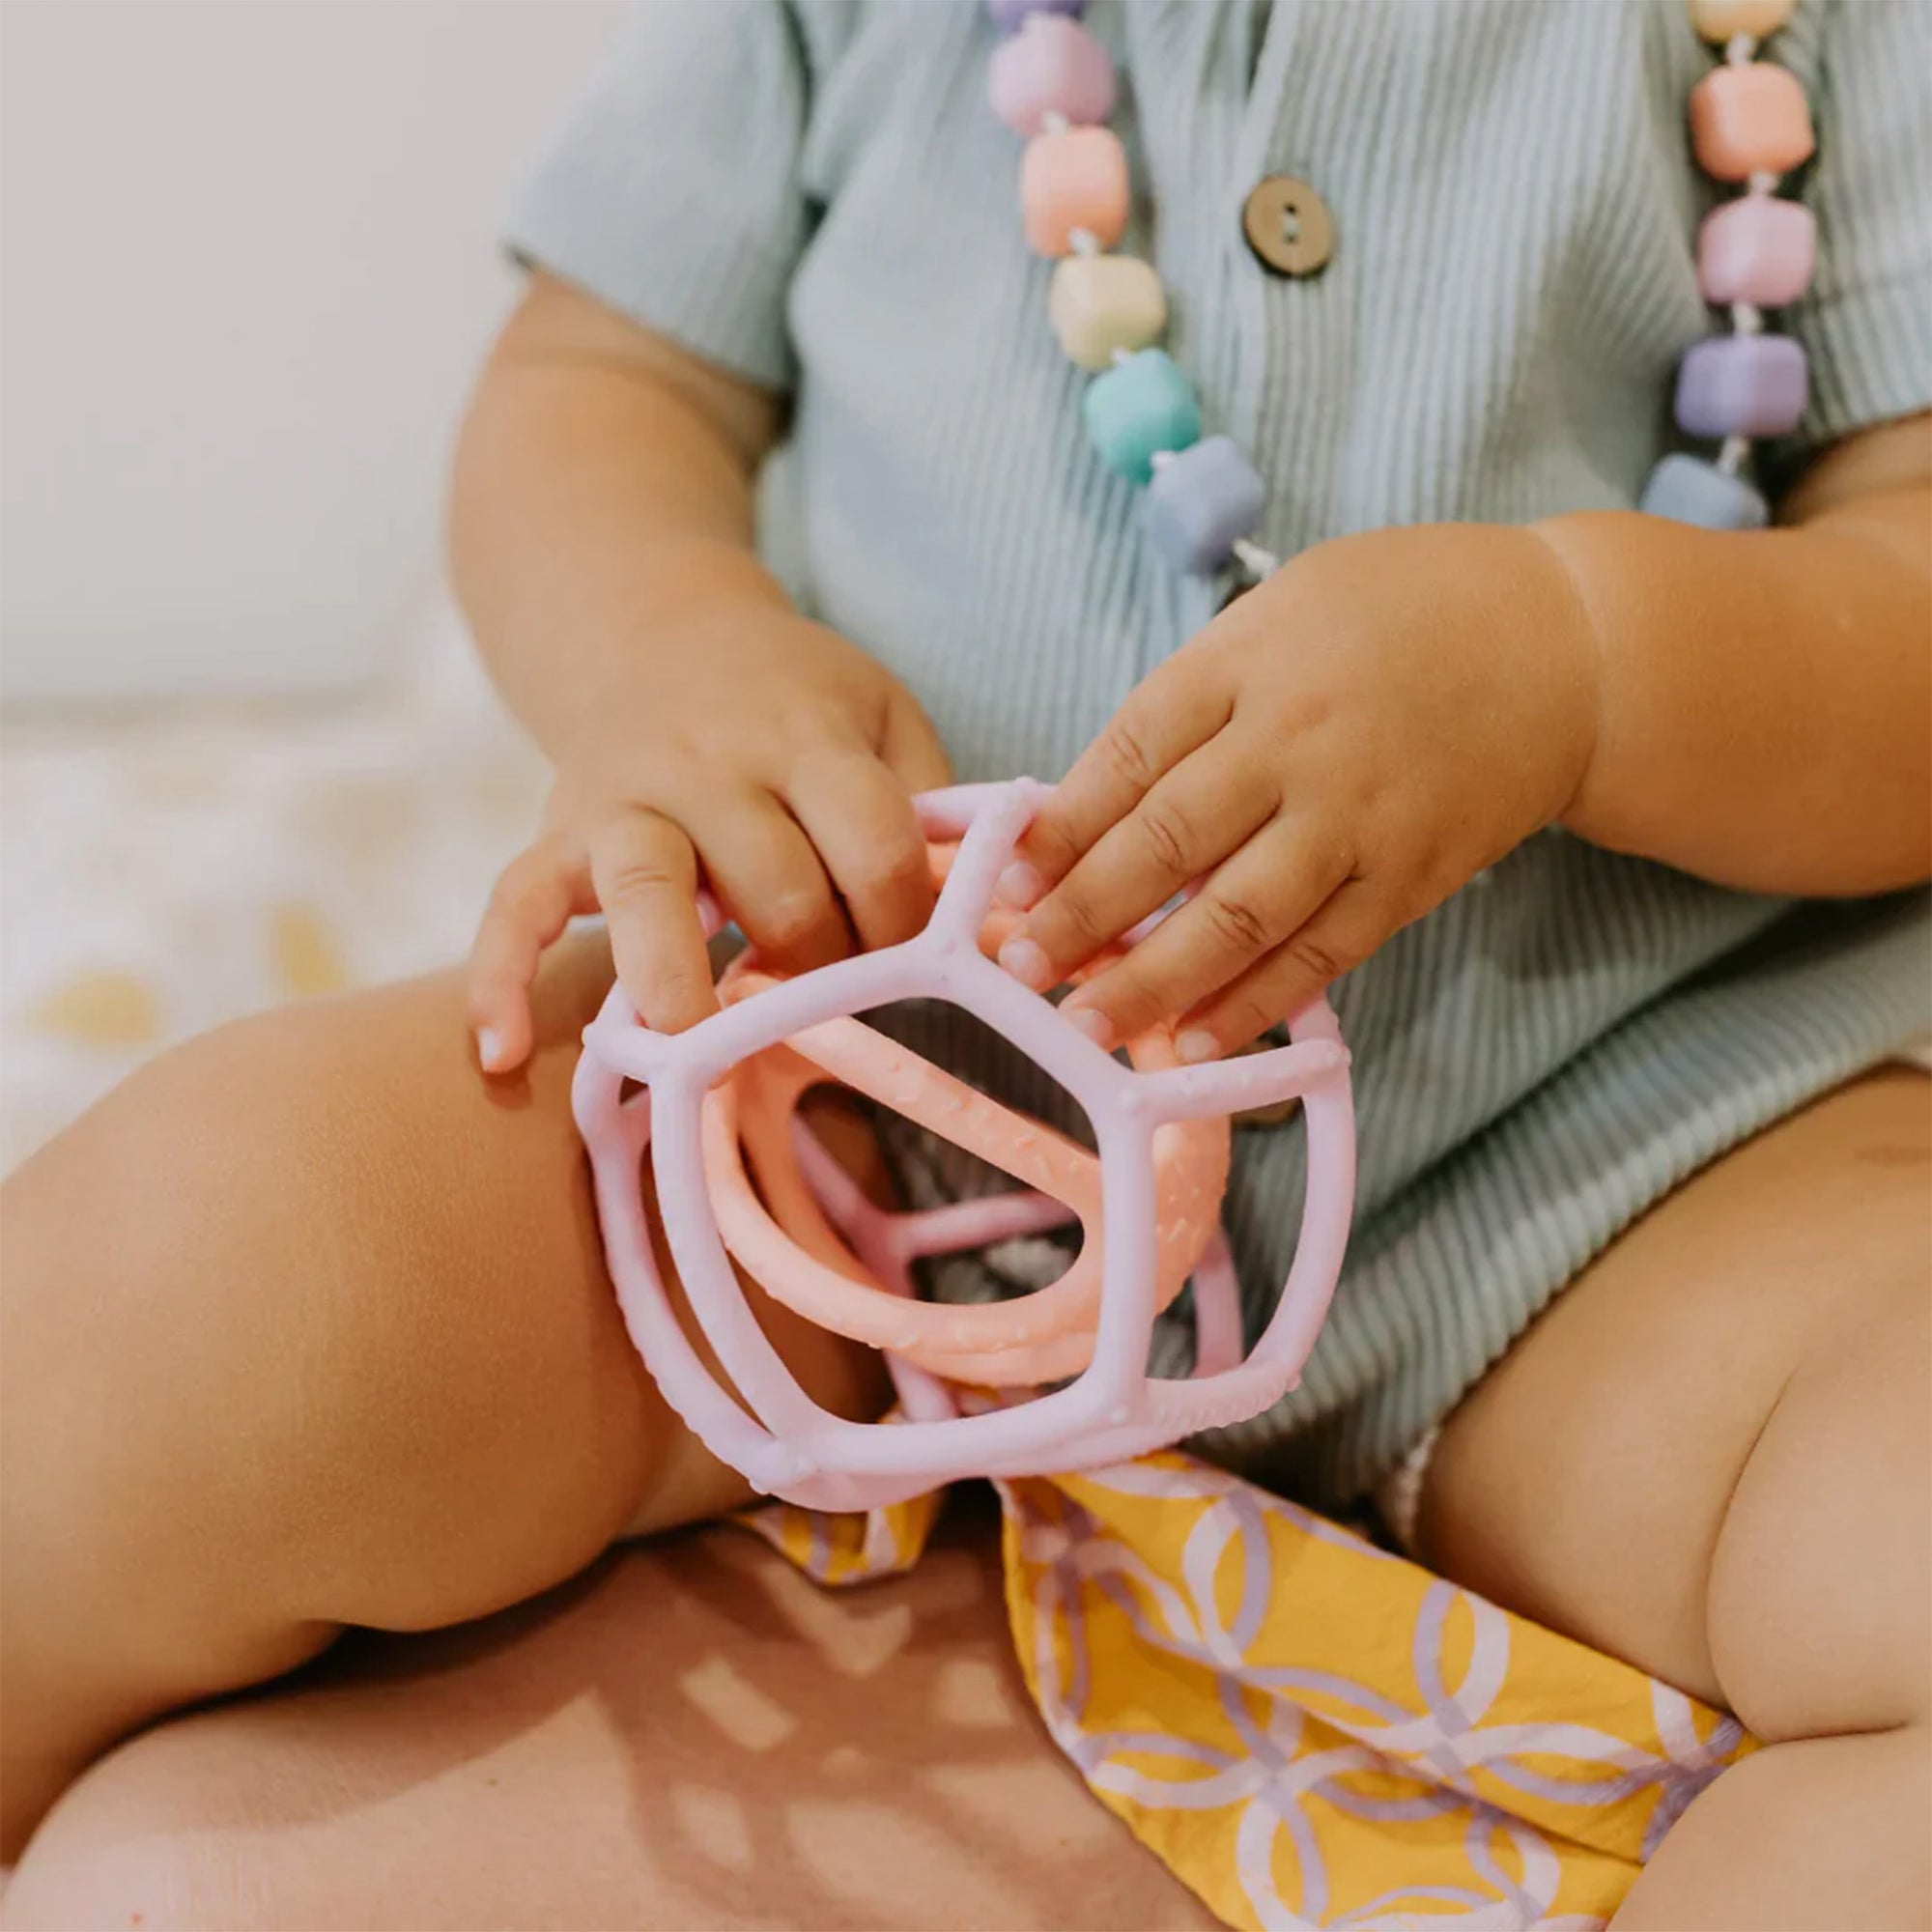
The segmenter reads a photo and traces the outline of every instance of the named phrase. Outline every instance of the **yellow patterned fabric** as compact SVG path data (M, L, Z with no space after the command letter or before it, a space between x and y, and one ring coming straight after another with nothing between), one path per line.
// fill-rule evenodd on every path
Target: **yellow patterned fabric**
M1007 1601L1019 1664L1048 1730L1101 1801L1229 1925L1252 1932L1310 1927L1394 1928L1441 1919L1484 1932L1602 1927L1662 1835L1699 1790L1754 1746L1738 1723L1627 1665L1511 1614L1328 1521L1185 1455L1171 1453L1080 1476L1002 1484ZM918 1559L942 1500L932 1495L865 1517L823 1517L780 1504L745 1520L811 1577L838 1585L902 1570Z

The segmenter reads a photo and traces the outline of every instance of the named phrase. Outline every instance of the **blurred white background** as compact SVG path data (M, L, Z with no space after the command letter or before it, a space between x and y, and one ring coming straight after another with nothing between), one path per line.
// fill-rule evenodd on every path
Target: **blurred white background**
M11 1164L160 1046L253 1009L426 970L461 956L494 873L533 828L545 777L484 684L440 586L440 499L452 428L480 355L516 286L495 240L511 194L620 27L620 0L0 0L0 1168Z
M343 688L372 672L434 581L441 470L454 412L513 282L493 242L515 183L588 76L622 17L620 0L0 0L0 697Z

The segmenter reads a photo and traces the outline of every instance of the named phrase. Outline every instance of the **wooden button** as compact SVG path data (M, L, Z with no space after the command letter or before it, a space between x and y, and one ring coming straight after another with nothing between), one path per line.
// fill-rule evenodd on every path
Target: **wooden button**
M1264 177L1248 195L1242 213L1243 234L1253 253L1267 269L1278 274L1304 277L1320 273L1333 253L1334 230L1330 213L1319 193L1305 182L1289 176Z

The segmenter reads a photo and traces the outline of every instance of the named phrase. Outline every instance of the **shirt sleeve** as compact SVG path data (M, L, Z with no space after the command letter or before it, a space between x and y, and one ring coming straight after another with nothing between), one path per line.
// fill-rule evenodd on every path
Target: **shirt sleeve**
M1809 356L1812 398L1790 453L1805 454L1857 429L1932 407L1932 0L1840 0L1821 23L1814 103L1818 156L1801 191L1817 218L1817 265L1811 289L1784 317L1782 326L1803 343Z
M785 313L788 283L810 233L810 213L797 178L808 94L804 63L785 0L640 0L615 55L528 179L513 210L504 240L512 256L582 288L638 322L768 388L787 389L794 374Z

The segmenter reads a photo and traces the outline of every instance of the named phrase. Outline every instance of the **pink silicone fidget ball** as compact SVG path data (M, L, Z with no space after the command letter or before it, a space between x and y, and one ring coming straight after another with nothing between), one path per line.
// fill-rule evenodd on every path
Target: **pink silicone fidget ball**
M1348 1057L1329 1008L1319 1000L1291 1021L1291 1045L1216 1064L1181 1065L1166 1030L1134 1041L1122 1065L991 960L1008 917L991 911L994 885L1048 789L1026 780L929 794L917 803L944 884L927 928L906 943L785 980L742 954L720 981L722 1011L679 1036L652 1034L615 987L585 1035L573 1103L591 1161L609 1265L630 1332L668 1402L709 1448L761 1491L817 1509L875 1507L961 1477L1039 1475L1120 1461L1260 1412L1297 1381L1338 1277L1353 1198L1354 1148ZM1306 1198L1293 1270L1264 1332L1244 1356L1240 1303L1217 1215L1228 1174L1230 1114L1299 1096L1308 1134ZM806 1090L831 1082L854 1089L974 1152L1021 1182L1019 1190L907 1214L872 1205L795 1115ZM998 1104L852 1016L910 997L952 1001L1019 1045L1087 1110L1098 1153ZM885 1350L902 1414L888 1424L850 1423L812 1403L764 1335L732 1266L734 1260L773 1297L825 1327ZM1035 1294L987 1306L919 1302L910 1264L1079 1220L1086 1239L1067 1273ZM1148 1374L1153 1321L1192 1279L1196 1366L1183 1381ZM707 1366L676 1315L650 1240L639 1176L648 1149L664 1233L691 1312L723 1375ZM1043 1383L1062 1384L1023 1401L1004 1393Z

